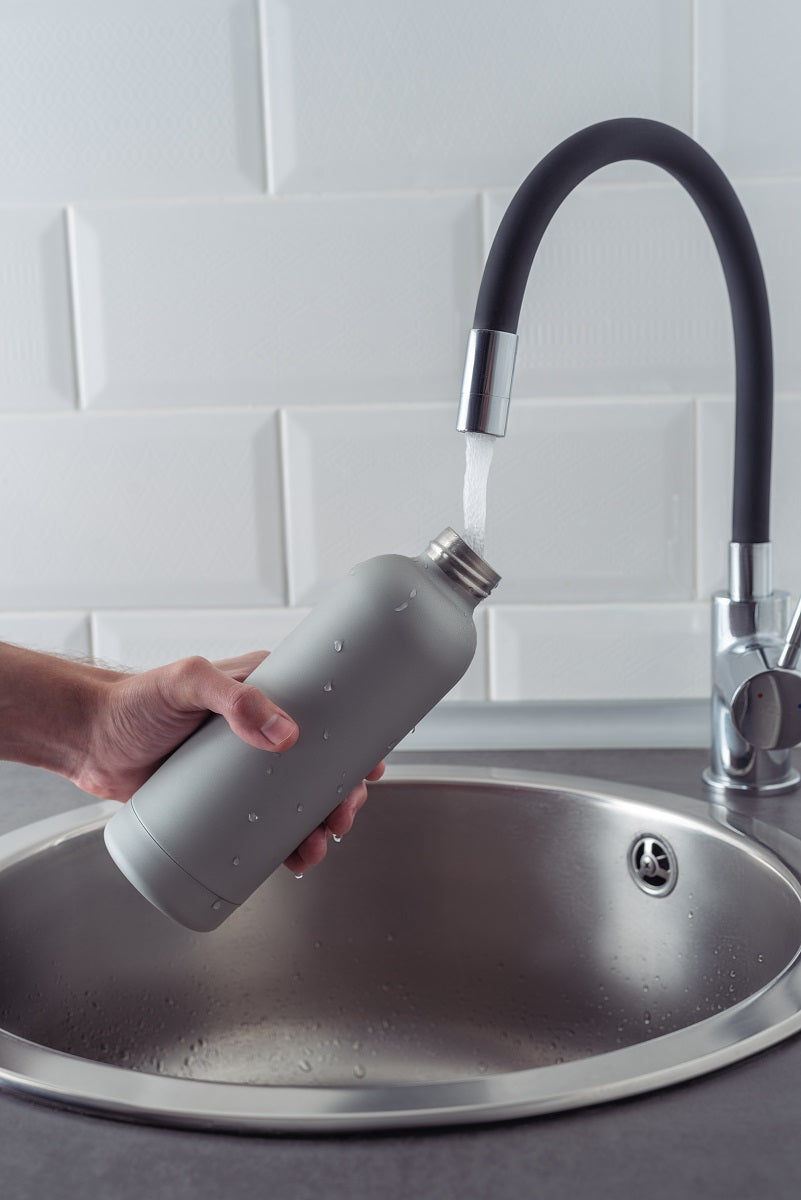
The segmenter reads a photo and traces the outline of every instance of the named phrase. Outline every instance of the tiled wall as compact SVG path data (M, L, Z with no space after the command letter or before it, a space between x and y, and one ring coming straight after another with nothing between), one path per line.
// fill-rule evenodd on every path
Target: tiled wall
M757 232L773 307L778 391L774 513L777 583L800 592L801 313L801 7L789 0L497 0L490 10L476 0L338 0L5 0L0 18L0 637L44 648L89 653L138 668L197 652L216 657L276 642L351 563L386 550L415 553L446 524L460 525L463 446L453 427L467 333L487 246L515 186L555 142L589 122L622 114L660 118L696 136L730 174ZM490 485L488 555L504 582L480 618L480 653L452 700L560 704L701 703L707 692L707 595L724 582L732 448L732 345L722 272L701 218L678 186L647 165L625 164L599 174L567 200L544 240L525 300L509 437L497 445Z

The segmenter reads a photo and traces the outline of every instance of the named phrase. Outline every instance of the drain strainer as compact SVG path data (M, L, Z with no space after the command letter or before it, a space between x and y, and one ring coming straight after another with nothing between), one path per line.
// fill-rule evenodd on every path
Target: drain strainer
M634 841L629 853L629 866L633 879L641 889L649 895L660 896L668 895L673 889L676 883L678 872L676 857L669 843L663 838L653 835L642 835Z

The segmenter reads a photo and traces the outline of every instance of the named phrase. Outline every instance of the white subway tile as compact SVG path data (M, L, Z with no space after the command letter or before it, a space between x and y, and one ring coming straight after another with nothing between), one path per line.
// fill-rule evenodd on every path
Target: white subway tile
M491 639L491 690L493 700L570 702L604 700L643 701L703 698L709 694L709 611L704 604L537 607L495 607L490 611Z
M98 612L93 616L94 653L103 661L142 671L197 654L216 662L255 650L272 649L302 620L308 610L280 608L257 610L190 610Z
M688 400L634 399L513 403L509 436L498 441L489 481L487 558L503 577L495 596L497 603L679 599L692 599L694 562L694 476L692 403ZM386 551L417 552L447 524L462 527L463 439L453 431L453 406L408 406L376 409L300 409L285 414L290 597L294 603L311 603L346 564Z
M66 235L63 214L53 209L0 209L0 411L23 411L74 408L75 390Z
M799 113L801 109L801 76L798 69L798 47L801 40L801 7L789 0L701 0L696 5L697 18L696 57L697 123L699 139L727 170L737 173L782 174L801 170L801 139L799 135Z
M496 444L488 491L487 557L503 578L494 597L497 603L573 603L692 599L694 575L694 437L692 401L680 398L658 400L639 397L617 401L606 399L512 402L508 435Z
M282 191L318 191L361 188L515 186L556 142L593 121L623 115L651 116L689 129L691 113L690 0L607 0L602 6L552 0L501 0L489 9L477 0L440 0L435 4L376 4L370 0L350 0L346 5L292 4L284 0L265 0L271 185Z
M238 656L251 650L275 648L308 614L308 607L256 610L201 611L99 612L93 618L94 652L97 658L110 665L141 671L199 654L215 662ZM487 696L486 626L483 613L479 612L476 618L478 645L475 657L467 673L448 695L449 700L485 700ZM0 623L0 637L4 629Z
M102 208L80 211L74 219L79 326L87 401L92 406L171 406L184 404L287 403L415 398L429 400L453 394L458 384L479 281L480 225L478 196L452 194L443 196L343 198Z
M90 624L88 614L75 612L33 613L2 611L0 615L0 640L44 652L88 657L91 653Z
M728 544L731 538L731 516L734 446L734 401L731 397L704 398L699 407L698 483L699 541L699 594L703 597L716 591L728 589ZM796 598L801 594L801 538L798 515L801 498L801 476L798 469L799 451L801 447L801 395L777 397L774 414L771 533L774 549L774 583L778 589L792 592Z
M265 186L261 82L255 0L169 0L117 0L112 6L100 0L40 0L35 4L5 4L0 15L0 200L71 201L113 196L216 195L260 192Z
M1 557L8 566L0 583L0 605L16 609L242 606L282 605L284 598L278 451L274 413L195 414L52 414L48 419L8 416L0 421L0 506L5 515L0 534Z
M589 183L578 187L563 204L548 227L534 261L522 308L515 386L516 395L622 394L725 389L733 378L730 311L724 281L712 239L697 208L677 182L647 186L621 186ZM487 242L492 238L512 196L492 192L487 203ZM665 176L653 167L655 180Z
M420 405L409 402L403 406L293 409L283 413L290 598L294 604L315 603L324 588L358 562L381 553L419 554L446 526L461 527L464 438L455 431L456 405Z

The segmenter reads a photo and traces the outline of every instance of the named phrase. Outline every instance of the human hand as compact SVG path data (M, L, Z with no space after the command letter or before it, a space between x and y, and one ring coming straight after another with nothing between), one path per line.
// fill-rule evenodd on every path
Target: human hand
M87 793L126 801L160 765L164 758L203 723L211 712L222 715L239 738L261 750L287 751L299 737L297 724L256 688L243 683L268 654L258 651L214 663L197 656L138 674L99 671L95 680L97 693L85 760L72 780ZM324 860L331 837L347 834L367 797L366 782L362 781L286 860L286 865L297 875ZM385 770L382 762L367 777L368 782L379 779Z

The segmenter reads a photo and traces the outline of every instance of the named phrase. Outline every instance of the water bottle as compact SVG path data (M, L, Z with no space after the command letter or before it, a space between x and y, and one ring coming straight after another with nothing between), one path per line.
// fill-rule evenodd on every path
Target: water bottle
M239 739L221 716L213 716L182 744L105 826L105 842L111 856L132 884L162 912L193 931L217 929L461 678L475 653L474 608L499 583L499 576L449 527L418 558L386 554L356 565L247 679L297 722L301 734L292 748L280 754L256 749Z

